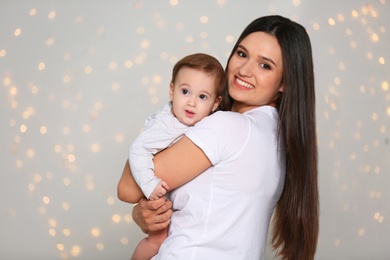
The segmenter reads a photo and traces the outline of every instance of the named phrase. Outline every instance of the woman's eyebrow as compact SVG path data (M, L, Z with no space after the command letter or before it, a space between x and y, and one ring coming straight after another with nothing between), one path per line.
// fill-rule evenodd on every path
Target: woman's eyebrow
M258 57L265 60L270 62L271 63L275 65L273 66L278 66L276 64L272 59L265 56L259 55Z
M258 55L259 58L262 59L263 59L271 63L275 66L277 66L275 62L270 58L262 55ZM244 51L248 53L248 50L242 45L238 45L237 49L239 48L244 50Z

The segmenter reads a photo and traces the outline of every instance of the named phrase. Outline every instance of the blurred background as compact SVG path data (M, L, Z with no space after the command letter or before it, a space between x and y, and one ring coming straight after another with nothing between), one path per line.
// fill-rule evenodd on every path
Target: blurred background
M168 90L172 67L177 60L190 53L203 52L216 56L224 66L235 42L246 25L257 17L272 14L281 14L304 25L312 40L316 78L317 112L319 152L319 173L321 204L320 234L316 259L390 259L389 235L390 231L390 89L390 3L386 0L364 1L309 0L249 1L215 0L166 0L150 1L122 0L112 1L92 0L76 1L46 0L28 1L0 0L0 229L0 259L128 259L137 243L143 236L131 218L131 205L119 201L116 196L116 186L126 159L129 145L141 130L146 116L159 109L168 99ZM267 252L267 259L274 259L270 246Z

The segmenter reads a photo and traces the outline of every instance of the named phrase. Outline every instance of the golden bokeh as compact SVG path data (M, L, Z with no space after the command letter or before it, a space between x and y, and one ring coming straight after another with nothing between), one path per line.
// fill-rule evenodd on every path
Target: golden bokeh
M52 0L48 6L38 2L27 2L20 6L13 2L0 4L0 13L6 23L0 30L0 78L2 105L2 153L1 170L3 177L1 188L6 196L2 208L3 233L11 232L10 237L17 231L24 234L19 243L23 245L34 234L34 244L44 243L46 247L40 251L56 251L55 259L89 259L89 254L103 254L119 250L123 259L130 258L130 252L143 236L142 232L135 234L136 225L131 217L131 206L117 200L116 185L128 154L128 147L144 126L144 121L148 114L160 108L167 100L172 67L181 57L192 52L203 52L215 55L224 66L232 48L246 22L261 14L284 13L304 25L312 41L316 76L316 86L321 202L321 226L318 259L337 259L326 252L341 253L352 259L354 253L346 249L384 248L383 237L389 222L387 189L389 167L390 123L389 61L389 1L384 0L352 3L332 2L315 5L301 0L257 2L237 2L221 0L192 3L178 0L154 3L139 0L116 3L120 8L96 2L92 5L83 3L65 4L57 0ZM5 250L9 239L0 250ZM245 19L236 19L243 14Z

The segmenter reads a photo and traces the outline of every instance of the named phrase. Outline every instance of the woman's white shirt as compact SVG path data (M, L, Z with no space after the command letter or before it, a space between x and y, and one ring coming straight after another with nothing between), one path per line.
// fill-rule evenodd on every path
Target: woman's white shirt
M278 114L275 108L268 106L264 106L247 111L242 114L231 112L218 112L202 120L186 132L186 136L199 147L203 150L213 165L193 180L171 192L170 197L173 203L174 212L171 221L169 235L162 245L157 256L152 259L200 259L204 260L211 259L238 260L261 259L264 253L267 237L268 226L274 209L283 189L285 173L285 161L281 152L283 145L277 134Z

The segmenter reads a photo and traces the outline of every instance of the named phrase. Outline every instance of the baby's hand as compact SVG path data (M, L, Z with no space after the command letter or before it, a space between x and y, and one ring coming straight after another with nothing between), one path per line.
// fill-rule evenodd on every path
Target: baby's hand
M159 183L151 194L149 198L151 200L156 200L164 196L169 188L168 184L164 181L160 181L160 183Z

